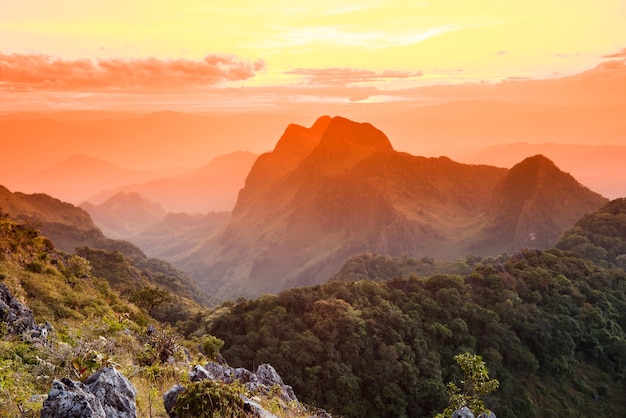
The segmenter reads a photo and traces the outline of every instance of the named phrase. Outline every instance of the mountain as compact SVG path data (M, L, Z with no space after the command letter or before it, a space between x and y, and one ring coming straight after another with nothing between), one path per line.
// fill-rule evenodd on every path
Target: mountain
M626 198L620 198L611 201L599 209L582 217L575 225L564 232L556 245L558 249L573 251L584 257L606 266L617 266L626 270Z
M509 168L527 156L541 154L547 157L563 170L570 173L583 184L606 197L615 199L623 196L626 192L626 181L623 177L623 163L626 159L626 146L620 145L598 145L564 144L551 143L535 144L524 142L517 142L503 145L495 145L479 149L457 157L458 161L468 163L480 163Z
M253 165L227 225L178 265L193 275L200 284L220 297L252 296L305 284L322 283L348 258L364 252L374 252L384 255L409 255L454 259L470 253L485 255L497 254L527 243L516 230L534 232L540 239L533 243L539 247L555 241L560 233L584 214L601 206L607 200L570 180L543 157L532 158L511 170L489 166L461 164L445 157L426 158L395 151L384 133L367 123L357 123L344 118L319 118L311 128L289 125L272 152L261 155ZM488 234L507 222L511 222L490 242ZM529 175L523 189L508 189Z
M144 181L155 176L154 172L143 170L133 170L120 167L100 159L80 154L76 154L60 162L42 170L37 171L19 180L14 179L11 184L13 188L27 192L45 193L76 204L80 203L93 195L95 191L135 182Z
M493 252L511 252L522 247L545 248L553 247L561 233L576 222L582 215L594 211L608 200L581 185L570 175L561 171L553 162L540 154L526 159L513 167L495 188L489 214L489 221L482 233L482 240L476 245L477 253L484 253L486 247Z
M237 199L237 194L244 184L246 176L258 155L250 152L240 151L215 157L207 164L197 169L181 175L159 178L148 181L131 184L127 182L124 186L109 190L105 190L91 197L88 201L95 203L101 202L118 193L137 193L159 204L168 212L205 213L211 211L231 211Z
M102 230L107 236L117 239L125 239L133 236L137 233L163 220L166 213L162 206L134 192L128 193L119 192L111 197L100 205L95 205L85 202L79 206L88 212L93 220Z

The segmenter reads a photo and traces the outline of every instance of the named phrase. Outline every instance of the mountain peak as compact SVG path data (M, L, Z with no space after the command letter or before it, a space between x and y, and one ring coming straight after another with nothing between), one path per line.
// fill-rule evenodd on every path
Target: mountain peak
M310 155L310 161L315 165L323 164L327 170L340 172L350 168L357 162L378 152L388 153L393 151L393 147L384 133L368 123L359 123L338 116L331 119L317 146Z

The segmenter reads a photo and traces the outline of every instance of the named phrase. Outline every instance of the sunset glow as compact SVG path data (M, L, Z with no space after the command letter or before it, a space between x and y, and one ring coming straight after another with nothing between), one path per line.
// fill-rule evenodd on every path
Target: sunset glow
M0 18L0 86L5 97L0 108L10 110L66 108L152 110L150 94L167 93L174 111L233 111L228 104L232 91L220 96L223 89L245 87L234 96L241 109L267 109L293 102L295 96L318 104L320 99L330 103L362 101L366 103L415 100L418 94L410 89L426 85L485 82L496 83L509 79L554 77L573 74L593 67L624 48L626 3L618 0L564 2L463 1L402 2L398 1L302 2L269 1L262 4L242 1L225 4L195 0L180 1L134 1L82 2L74 0L43 2L30 0L3 3ZM126 103L109 94L133 94ZM179 100L188 91L196 95Z
M510 166L530 155L543 152L585 184L611 197L626 193L621 156L626 155L626 11L626 3L620 0L590 1L380 1L257 2L239 1L224 3L196 0L173 1L159 0L88 2L73 0L50 2L26 0L1 3L0 10L0 140L8 157L0 171L6 184L25 191L45 191L41 183L24 181L33 170L52 166L78 154L128 168L168 174L196 169L225 152L249 151L258 154L271 150L289 123L310 126L320 115L335 115L370 123L384 132L397 150L424 156L447 156L462 162ZM542 144L610 147L579 150L579 154ZM505 159L498 150L515 143L534 144L534 149L511 145Z

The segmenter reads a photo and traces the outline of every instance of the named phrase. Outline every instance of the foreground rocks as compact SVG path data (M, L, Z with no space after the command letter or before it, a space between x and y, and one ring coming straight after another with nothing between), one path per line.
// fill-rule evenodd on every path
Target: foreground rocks
M244 368L234 368L214 362L209 362L205 366L195 365L189 373L192 383L204 380L220 381L228 384L238 382L254 395L252 399L242 395L244 409L249 416L267 418L275 418L275 415L263 409L258 400L258 396L265 396L274 395L286 404L298 401L291 386L285 384L280 376L270 364L261 364L254 373ZM170 418L178 417L173 411L177 399L180 393L184 392L186 388L180 385L176 385L163 395L165 409ZM331 417L324 411L320 411L314 416L319 417Z
M472 412L468 407L464 406L453 413L451 418L475 418L474 414ZM477 416L476 418L496 418L496 414L492 411L488 411Z
M5 322L8 334L13 335L18 335L30 330L35 330L38 328L35 322L33 313L30 309L13 296L6 285L0 282L0 323Z
M64 378L59 381L55 380L41 411L41 418L56 418L60 417L73 418L136 418L136 389L128 379L111 366L100 370L83 382L79 382Z

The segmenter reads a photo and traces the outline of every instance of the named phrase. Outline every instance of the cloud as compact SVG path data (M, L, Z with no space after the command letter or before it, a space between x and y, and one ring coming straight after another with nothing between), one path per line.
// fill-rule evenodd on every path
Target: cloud
M306 79L308 84L319 86L345 86L364 83L371 83L385 81L392 79L405 79L423 76L421 71L412 72L406 71L393 71L389 70L385 71L377 72L370 70L347 68L324 68L320 69L310 68L297 68L297 69L286 71L286 74L303 76Z
M263 61L250 62L230 55L208 55L204 59L196 61L183 59L165 60L155 58L135 59L89 59L65 60L48 55L36 54L29 55L19 54L0 54L0 90L47 90L82 90L87 89L110 90L128 90L171 89L189 88L201 86L213 86L230 81L239 81L251 78L258 72L266 69Z
M626 48L623 48L622 50L616 53L604 55L603 54L602 58L608 58L613 59L618 58L626 59Z

